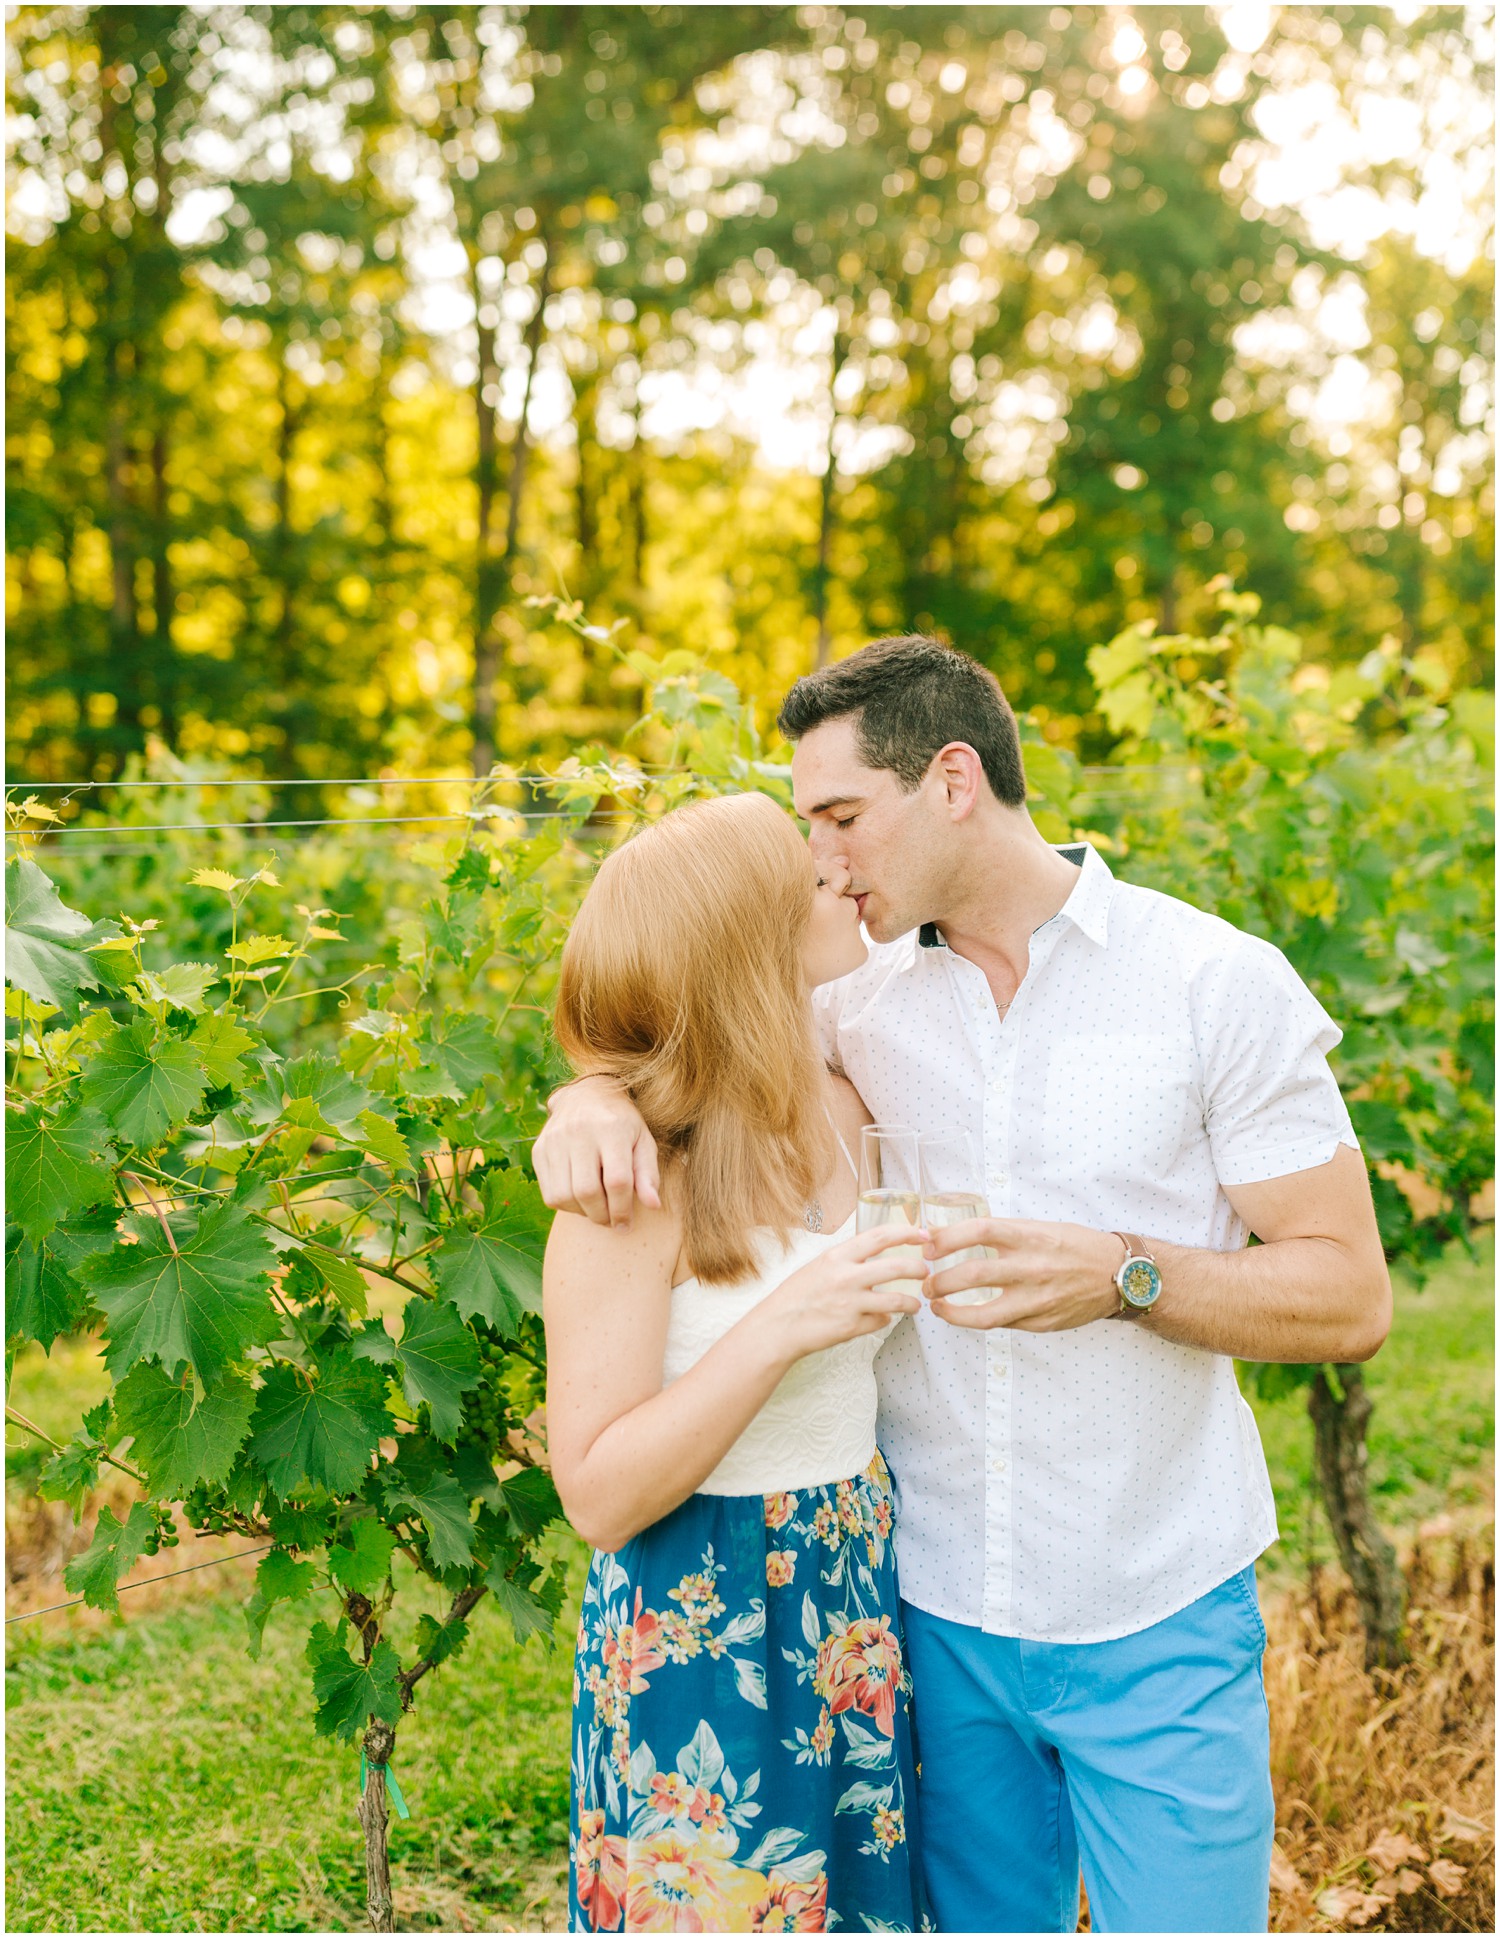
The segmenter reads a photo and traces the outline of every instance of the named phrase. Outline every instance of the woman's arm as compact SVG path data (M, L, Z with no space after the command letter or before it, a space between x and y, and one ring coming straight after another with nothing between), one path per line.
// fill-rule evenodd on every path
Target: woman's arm
M638 1205L629 1231L600 1228L585 1218L563 1213L554 1222L543 1271L548 1364L548 1439L554 1479L573 1527L592 1545L612 1552L684 1501L708 1476L753 1419L795 1357L749 1314L679 1380L663 1390L663 1365L671 1302L671 1273L681 1240L678 1219Z
M638 1209L630 1232L602 1229L583 1217L563 1213L555 1220L544 1267L544 1305L548 1353L548 1437L554 1481L574 1529L591 1545L613 1552L695 1492L754 1418L792 1364L809 1353L884 1327L894 1314L917 1310L918 1299L880 1285L879 1253L893 1243L925 1237L906 1228L881 1228L831 1248L790 1277L737 1323L686 1373L664 1390L662 1374L680 1227L674 1216Z

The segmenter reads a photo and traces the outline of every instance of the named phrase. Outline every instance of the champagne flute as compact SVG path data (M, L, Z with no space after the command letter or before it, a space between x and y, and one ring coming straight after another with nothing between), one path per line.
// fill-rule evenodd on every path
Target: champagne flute
M925 1134L918 1140L923 1222L930 1231L989 1215L975 1134L967 1129L949 1127ZM997 1255L991 1246L971 1246L932 1262L934 1271L970 1261L994 1259ZM984 1286L949 1295L950 1303L968 1305L985 1303L1000 1294L1002 1287Z
M922 1204L916 1131L904 1126L874 1124L862 1129L856 1226L859 1233L892 1224L920 1225ZM883 1255L894 1264L910 1265L921 1261L921 1245L893 1246ZM916 1278L894 1278L887 1283L897 1290L920 1296L922 1281Z

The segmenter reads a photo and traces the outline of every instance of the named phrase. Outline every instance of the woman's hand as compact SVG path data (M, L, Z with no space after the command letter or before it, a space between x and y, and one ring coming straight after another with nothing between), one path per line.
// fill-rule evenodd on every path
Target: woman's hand
M926 1279L929 1269L917 1250L929 1237L923 1227L886 1225L833 1245L791 1276L754 1311L769 1328L780 1352L790 1361L883 1328L894 1317L919 1311L922 1299L899 1282ZM912 1256L894 1260L887 1256L895 1246L909 1247Z

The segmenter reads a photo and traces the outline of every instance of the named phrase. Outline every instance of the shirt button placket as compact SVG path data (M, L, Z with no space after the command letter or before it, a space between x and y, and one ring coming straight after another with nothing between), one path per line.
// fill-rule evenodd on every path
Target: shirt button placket
M985 1574L983 1604L983 1627L992 1633L1012 1633L1013 1464L1011 1459L1012 1387L1012 1338L1008 1329L1001 1327L985 1334L986 1372L985 1416L986 1478Z

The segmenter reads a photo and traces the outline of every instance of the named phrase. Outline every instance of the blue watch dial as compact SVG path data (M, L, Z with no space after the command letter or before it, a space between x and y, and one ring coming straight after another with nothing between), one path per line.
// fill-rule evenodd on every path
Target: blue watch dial
M1147 1308L1155 1303L1161 1288L1161 1276L1155 1264L1141 1257L1133 1257L1122 1269L1118 1283L1122 1295L1129 1304L1138 1308Z

